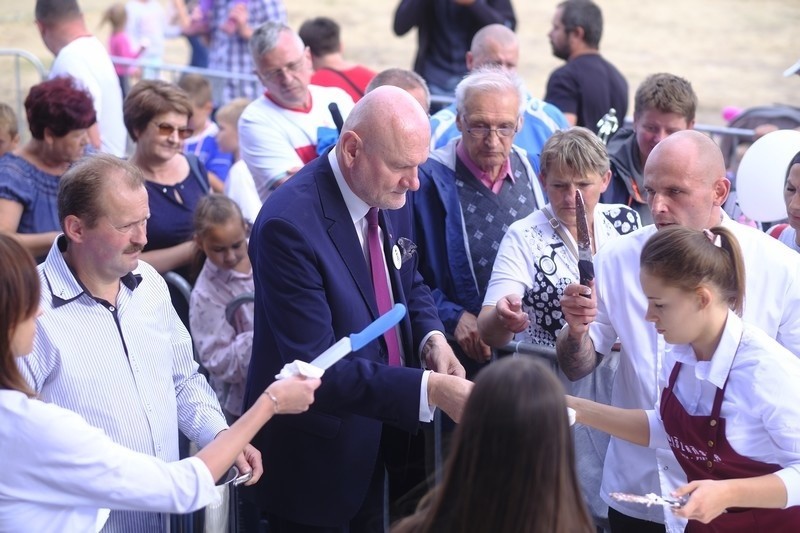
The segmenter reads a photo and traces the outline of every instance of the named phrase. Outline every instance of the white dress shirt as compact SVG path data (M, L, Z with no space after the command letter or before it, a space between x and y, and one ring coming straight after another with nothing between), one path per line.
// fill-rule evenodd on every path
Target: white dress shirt
M622 408L652 409L661 394L658 383L663 370L664 340L645 319L647 300L639 285L640 253L647 239L656 232L655 226L651 225L626 236L610 241L595 257L596 286L599 312L589 331L597 352L608 354L618 335L621 342L620 360L612 394L612 404ZM778 241L755 229L735 222L724 214L722 224L734 233L743 251L746 275L746 290L744 320L759 327L796 355L800 353L800 256ZM616 502L607 495L611 492L646 494L652 492L667 495L687 480L670 449L649 449L612 437L606 458L601 495L610 506L629 516L662 523L666 520L669 531L683 531L683 522L658 507Z
M710 416L717 390L723 388L727 380L719 417L725 419L725 436L731 446L739 455L764 463L781 465L783 469L775 473L784 481L788 495L788 506L800 505L800 386L800 360L759 329L744 322L730 310L720 342L710 361L698 361L690 345L667 345L659 385L660 390L666 387L675 364L679 362L683 364L673 388L674 394L688 414L695 416ZM650 426L650 447L670 448L660 414L660 398L654 409L647 412Z
M335 148L328 152L328 159L347 208L350 214L367 263L369 262L369 258L367 242L367 222L365 218L371 206L359 198L349 187L344 178L335 155ZM427 387L430 371L425 370L421 379L419 418L420 422L429 422L433 420L434 411L429 404L428 399ZM419 346L420 354L428 339L435 334L443 335L443 332L433 331L425 335ZM387 283L391 294L393 287L386 271ZM405 360L402 343L399 343L402 361ZM384 236L380 227L379 234L382 242ZM423 367L426 362L420 357ZM398 330L398 339L402 338ZM384 266L388 268L385 259ZM392 301L395 301L392 294Z
M0 454L3 464L0 480L0 532L71 533L94 532L99 508L144 510L174 513L186 513L216 502L219 498L210 472L204 463L195 457L170 464L115 443L101 430L91 426L77 414L63 408L32 399L17 391L0 390Z
M92 426L102 428L112 440L128 448L169 462L179 460L178 429L202 448L227 426L216 396L194 362L191 338L174 310L163 278L149 265L140 260L136 269L122 280L115 305L100 303L87 293L64 261L59 245L65 241L61 235L55 241L44 263L38 267L42 289L40 305L42 314L38 319L33 352L18 362L23 375L43 401L54 403L78 413ZM157 531L163 526L163 518L153 514L113 512L103 532L130 531Z

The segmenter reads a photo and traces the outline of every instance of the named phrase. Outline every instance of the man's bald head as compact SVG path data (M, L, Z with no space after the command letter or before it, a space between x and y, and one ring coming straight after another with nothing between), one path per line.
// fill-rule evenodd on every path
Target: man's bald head
M691 170L693 174L711 181L726 175L726 170L723 155L717 144L708 136L695 130L683 130L672 134L660 142L653 150L650 157L654 157L660 160L679 158L691 163ZM644 169L646 174L648 165L660 164L664 161L651 162L649 157Z
M417 167L427 159L430 139L430 128L427 115L416 100L405 90L392 86L381 86L366 94L355 106L345 122L336 150L336 156L346 182L357 196L373 207L396 209L405 204L405 191L418 189Z
M500 24L492 24L482 28L474 35L470 49L466 55L466 64L469 71L486 66L499 66L511 70L516 70L519 60L519 41L517 35L509 28Z
M730 190L730 183L727 179L723 156L719 148L711 138L695 130L683 130L668 136L655 147L648 158L644 168L644 186L655 223L659 228L668 225L677 224L697 229L704 229L719 224L722 215L721 208Z

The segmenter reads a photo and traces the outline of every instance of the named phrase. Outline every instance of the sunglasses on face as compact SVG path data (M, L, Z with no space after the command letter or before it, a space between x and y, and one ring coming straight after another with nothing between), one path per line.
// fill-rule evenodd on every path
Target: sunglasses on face
M192 136L194 131L191 127L185 126L177 127L171 124L167 123L157 123L156 126L160 135L168 137L172 135L176 130L180 139L184 140Z

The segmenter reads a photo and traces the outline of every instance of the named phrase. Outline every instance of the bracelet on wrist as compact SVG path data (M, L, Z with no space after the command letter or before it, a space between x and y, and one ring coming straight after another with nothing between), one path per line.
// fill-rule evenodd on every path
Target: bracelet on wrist
M269 390L265 390L263 394L264 394L273 402L274 406L274 414L279 414L279 405L277 397L274 396Z

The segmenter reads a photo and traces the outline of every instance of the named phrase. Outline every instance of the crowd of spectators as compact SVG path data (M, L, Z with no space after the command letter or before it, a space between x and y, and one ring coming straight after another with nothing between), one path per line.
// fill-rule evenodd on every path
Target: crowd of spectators
M601 52L603 12L593 0L566 0L554 5L549 38L554 56L565 61L539 90L524 85L517 71L521 52L510 0L399 0L393 19L397 36L417 28L418 50L411 70L396 65L381 71L347 60L338 22L318 16L291 28L283 0L133 0L109 5L103 16L113 30L107 47L91 34L77 0L35 0L36 27L54 59L48 79L31 87L24 104L30 139L20 144L19 121L9 106L0 103L0 265L0 371L0 410L26 429L17 436L0 429L0 455L24 462L25 447L41 447L41 454L0 482L0 529L87 530L100 507L112 509L100 524L103 532L169 531L181 519L166 514L195 510L214 500L210 484L232 465L251 476L241 494L241 529L250 532L352 532L523 531L527 532L736 531L753 522L778 532L795 530L800 500L800 427L791 413L798 403L767 394L800 376L800 238L800 152L787 165L784 190L788 219L768 234L730 219L723 207L731 191L721 151L711 138L693 130L698 99L689 80L657 69L636 88L631 126L610 127L628 115L628 82ZM394 308L399 303L407 314L320 374L307 362ZM194 68L173 82L161 78L165 41L178 35L190 40ZM516 340L553 352L548 364L517 355L498 362L499 350ZM632 495L685 498L681 509L632 503ZM69 446L58 444L54 428L92 433L97 441L63 435ZM154 475L151 491L135 482L135 466ZM39 464L55 481L46 491L33 473ZM434 451L446 456L441 482L429 457ZM431 110L431 94L453 98L452 104ZM127 462L116 479L94 473ZM437 411L443 412L443 433L430 431ZM583 268L596 257L592 276Z

